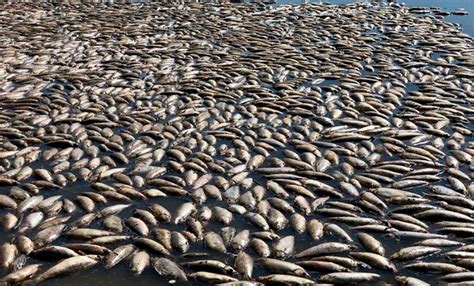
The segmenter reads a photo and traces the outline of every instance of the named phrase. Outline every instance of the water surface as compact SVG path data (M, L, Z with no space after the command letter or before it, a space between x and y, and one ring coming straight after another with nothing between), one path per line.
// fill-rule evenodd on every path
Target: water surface
M169 282L156 274L152 268L148 268L140 277L133 276L130 272L126 261L111 269L107 270L101 265L87 271L81 272L70 276L50 280L44 283L44 285L110 285L116 286L127 285L165 285ZM450 12L462 7L469 8L469 2L473 0L407 0L406 4L410 6L422 6L439 7ZM448 16L445 20L460 24L465 32L474 35L474 20L472 14L468 16ZM400 249L400 242L393 238L389 238L382 234L373 234L378 239L384 241L388 253L392 253L396 250ZM235 221L231 224L238 229L248 229L252 232L260 230L244 220L239 216L235 216ZM416 272L400 268L400 275L404 275L418 277L428 281L433 280L434 275L425 273L422 275ZM177 205L179 198L170 199L156 198L156 201L163 204L170 209L174 209ZM309 246L312 242L303 236L296 236L297 240L298 249L302 249L305 246ZM207 252L202 243L192 244L190 252ZM76 190L80 190L86 185L78 185L73 187L68 187L69 194L73 199ZM253 276L269 274L261 266L257 265ZM277 5L291 3L296 4L302 2L298 0L282 0ZM278 233L282 236L289 235L293 231L289 227ZM354 2L350 0L334 0L330 3L345 4ZM165 223L160 224L168 229L172 230L173 226ZM0 237L1 242L5 241L10 237ZM186 260L180 256L176 261L181 262ZM386 275L385 277L393 276L380 271L380 275ZM216 258L217 253L211 253L211 258ZM403 244L411 243L411 241L405 239ZM100 227L97 223L90 226L93 227ZM218 231L210 227L208 230ZM128 210L123 213L126 214L132 210ZM348 226L341 225L342 229ZM231 259L227 263L232 264ZM60 244L61 240L56 241ZM389 279L387 282L392 283Z
M402 1L394 1L398 3L403 3L410 7L434 7L441 8L442 10L450 13L458 9L462 8L467 11L468 11L469 15L463 16L451 15L444 17L445 21L451 22L459 24L464 32L472 36L474 35L474 11L470 8L474 2L471 0L406 0ZM347 4L355 2L373 2L375 1L364 0L360 1L352 0L336 0L316 1L307 1L308 3L312 3L327 2L335 4ZM278 0L275 5L290 4L299 4L304 1L298 0Z

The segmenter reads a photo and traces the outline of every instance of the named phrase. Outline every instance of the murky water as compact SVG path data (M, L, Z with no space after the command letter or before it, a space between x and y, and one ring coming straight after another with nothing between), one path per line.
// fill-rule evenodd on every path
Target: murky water
M461 16L451 14L443 18L447 21L459 24L464 32L471 35L474 35L474 11L472 10L473 0L406 0L402 1L392 0L390 2L404 3L406 5L410 7L434 7L439 8L443 11L450 13L460 8L466 10L469 14ZM305 2L310 3L318 3L323 2L337 4L347 4L357 2L388 2L385 0L376 1L372 0L327 0L323 1L317 0L272 0L277 2L271 6L275 6L274 7L285 4L300 4ZM141 3L149 1L145 0L131 0L131 2ZM102 2L115 2L112 0L105 0ZM255 0L242 0L246 2L253 1Z
M43 285L110 285L116 286L129 285L167 285L168 281L157 275L155 271L150 267L138 278L132 275L126 262L122 262L118 266L107 270L101 266L69 276L50 280L43 283ZM447 0L432 1L428 0L409 0L405 2L411 6L438 6L450 12L462 7L468 8L468 0L451 1ZM416 240L403 239L403 244L398 240L385 234L373 234L378 239L383 241L388 253L392 253L404 246L409 245ZM171 210L190 198L175 197L147 199L146 204L159 203ZM474 34L472 14L468 16L448 16L445 20L460 23L466 33ZM60 194L67 198L74 199L79 192L85 191L86 185L77 183L69 186L66 190L56 191L50 191L49 195ZM252 232L261 230L248 222L240 216L235 216L235 221L231 224L238 229L248 229ZM434 281L435 274L423 274L400 267L399 274L416 277L429 281ZM296 235L297 251L301 250L315 244L303 235ZM196 252L208 252L204 247L201 243L192 244L189 253ZM254 272L254 277L269 274L262 266L256 265ZM387 283L393 283L394 275L381 271L374 271L383 276ZM181 230L182 226L177 226L167 223L161 223L162 226L170 230ZM8 241L14 233L1 233L0 242ZM281 236L293 234L292 229L288 227L278 233ZM205 228L216 231L223 226L216 223ZM134 210L128 209L121 213L121 217L127 217ZM228 259L227 263L232 264L233 259L228 255L222 255L221 259ZM315 213L314 217L327 222L327 218ZM335 0L331 3L348 3L353 1L347 0ZM176 262L184 262L188 258L177 257ZM299 3L299 1L280 1L279 4L288 3ZM100 228L99 222L95 222L89 226ZM414 189L419 193L424 192L425 188ZM218 258L219 254L213 252L211 258ZM442 261L437 255L431 260ZM336 186L335 182L326 181L324 182ZM326 81L326 84L336 84L336 82ZM414 85L408 90L414 90L418 87ZM145 204L135 204L135 209ZM466 137L466 140L474 140L472 137ZM347 226L341 225L344 229L348 230ZM70 221L81 215L77 214ZM56 243L61 245L61 238ZM115 245L108 245L112 250ZM249 249L249 254L256 255ZM44 262L46 266L52 263ZM289 261L296 261L290 257ZM324 242L324 238L318 242ZM430 261L429 257L424 261ZM0 211L0 215L4 213Z
M450 13L458 9L462 8L470 13L463 16L454 15L450 14L449 16L444 17L445 21L451 22L459 24L464 32L473 36L474 34L474 10L471 8L474 3L472 0L406 0L402 1L394 1L400 3L404 3L410 7L434 7L441 8L442 10ZM314 3L325 2L336 4L346 4L356 2L372 2L369 0L328 0L324 1L306 1L309 3L316 2ZM299 4L304 1L298 0L278 0L274 6L285 4Z

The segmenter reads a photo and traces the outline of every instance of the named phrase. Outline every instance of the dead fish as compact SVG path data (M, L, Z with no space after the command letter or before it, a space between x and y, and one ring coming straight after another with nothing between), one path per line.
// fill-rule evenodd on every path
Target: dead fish
M99 262L98 258L95 256L78 256L74 257L68 258L61 261L44 272L40 274L31 281L34 283L39 283L48 279L50 279L61 275L65 275L71 273L84 270L92 267Z
M0 277L0 282L5 282L11 284L15 284L20 283L30 278L35 275L38 270L40 269L41 265L42 264L32 264L24 267L19 270L13 272L1 278Z
M145 269L145 268L149 266L150 262L150 258L149 254L145 251L141 251L134 254L134 255L130 263L131 271L136 275L140 275Z
M161 257L153 261L153 266L159 275L172 278L182 282L188 281L186 275L182 269L174 262L166 258Z
M342 253L347 252L353 249L355 247L354 246L347 244L340 243L334 242L327 242L329 243L324 243L311 247L296 254L295 253L295 257L299 258L311 256L318 256L330 254Z
M135 247L130 244L126 244L128 245L123 245L118 247L107 255L106 259L106 263L105 267L107 268L111 268L118 264L119 263L124 259L129 256L135 251Z
M337 273L332 273L324 275L319 278L319 281L323 282L332 283L339 283L337 284L346 283L360 283L369 282L378 279L380 279L380 275L374 273L356 272L335 272Z

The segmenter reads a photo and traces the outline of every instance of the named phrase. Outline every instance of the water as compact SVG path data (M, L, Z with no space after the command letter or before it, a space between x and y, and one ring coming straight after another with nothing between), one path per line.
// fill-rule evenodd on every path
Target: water
M407 0L401 1L393 0L389 2L396 2L403 3L410 7L434 7L441 8L441 10L450 13L460 8L462 8L469 12L469 14L464 16L451 15L444 17L445 21L451 22L459 24L464 32L472 36L474 35L474 11L470 8L474 0ZM335 4L347 4L357 2L383 2L385 1L355 0L327 0L323 1L315 0L276 0L274 7L285 4L300 4L305 2L310 3L328 2ZM130 0L137 3L146 2L146 0ZM243 0L246 2L253 2L253 0ZM113 0L103 2L114 2Z
M445 21L456 23L461 25L462 30L469 35L474 36L474 10L471 9L473 2L472 0L405 0L403 1L394 1L400 3L404 3L410 7L436 7L440 8L444 11L448 12L452 12L459 8L463 8L470 13L465 16L451 15L444 17ZM327 2L335 4L347 4L355 2L371 2L366 0L359 1L351 0L327 0L321 2ZM275 6L286 4L299 4L304 1L298 0L278 0ZM308 3L316 3L322 1L308 1Z
M139 278L131 274L127 262L123 262L112 269L107 270L101 265L86 271L81 272L65 277L50 280L44 283L43 285L96 285L112 285L117 286L133 284L137 286L154 285L166 285L168 281L158 276L152 268L148 268ZM448 11L453 11L457 8L465 7L468 8L468 2L473 0L457 0L452 1L446 0L409 0L405 2L410 6L435 6L440 7ZM472 35L474 34L474 20L472 14L468 16L448 16L445 20L461 24L464 31ZM388 253L392 253L401 248L400 243L397 239L387 237L382 234L374 235L377 239L384 241ZM162 198L150 199L147 203L155 202L163 204L171 210L182 202L182 198L176 197ZM251 225L239 216L235 216L236 221L232 225L239 229L248 229L252 232L261 230ZM300 235L296 237L298 250L302 249L309 244L308 239L304 236ZM76 194L75 192L86 186L84 185L77 185L79 186L69 187L66 197L73 198ZM404 275L416 277L420 275L418 272L407 270L401 267L399 275ZM261 266L256 265L254 273L254 277L269 274L269 272L264 270ZM194 252L207 251L201 243L191 245L190 252ZM350 0L334 0L330 3L344 4L354 2ZM278 233L282 236L288 235L292 233L291 229L288 226L285 230ZM424 274L420 277L428 281L438 276L428 274ZM11 236L9 234L0 237L0 242L7 241ZM161 222L161 226L173 230L174 226ZM280 1L278 5L286 3L300 3L300 1ZM402 244L405 246L411 242L405 239ZM186 259L179 257L176 262L182 262ZM124 216L128 215L131 210L123 211ZM392 274L385 274L387 279L388 277L393 278ZM210 258L216 258L215 251ZM228 259L227 263L231 264L233 259ZM92 224L91 227L98 227L98 224ZM52 263L42 262L46 265L52 265ZM347 229L347 225L342 225L343 229ZM57 240L57 244L61 245L61 240ZM331 84L331 80L324 83ZM415 86L409 88L412 90L416 88ZM249 254L254 256L250 249ZM395 281L388 280L390 284ZM381 270L380 275L385 273ZM211 229L217 231L217 229Z

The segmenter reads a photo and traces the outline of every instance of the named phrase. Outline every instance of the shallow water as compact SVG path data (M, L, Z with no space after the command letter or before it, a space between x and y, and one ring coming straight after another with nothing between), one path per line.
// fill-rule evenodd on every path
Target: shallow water
M450 15L443 18L447 21L459 24L464 32L473 36L474 34L474 10L471 9L473 2L472 0L410 0L398 1L396 0L391 2L403 3L410 7L434 7L441 8L442 11L451 12L461 8L462 8L470 13L464 16ZM357 2L378 2L371 0L327 0L323 1L317 0L276 0L274 7L285 4L300 4L305 2L310 3L317 3L324 2L336 4L347 4ZM145 0L131 0L134 2L148 2ZM254 0L243 0L247 2ZM384 2L384 0L380 0L379 2Z
M472 10L472 6L474 2L471 0L406 0L402 1L394 1L400 3L404 3L410 7L438 7L447 12L452 12L457 9L462 8L470 13L468 15L464 16L451 15L444 17L445 21L456 23L460 24L463 31L468 34L472 36L474 35L474 10ZM367 0L362 0L357 1L353 0L327 0L321 2L326 2L336 4L346 4L356 2L372 2ZM300 0L278 0L275 6L286 4L299 4L303 2ZM312 1L308 1L308 3L318 3L322 1Z
M102 266L97 266L92 269L66 277L50 280L41 285L113 285L117 286L134 284L137 285L160 285L167 284L168 281L157 275L150 267L138 278L132 275L129 269L127 262L123 262L108 271ZM378 239L383 241L388 253L392 253L404 246L412 244L415 240L408 239L404 239L402 243L395 238L386 236L385 234L373 234ZM172 210L185 201L189 200L189 198L177 197L168 197L166 198L155 198L146 200L146 205L153 203L159 203ZM52 195L61 194L68 198L72 199L79 193L84 191L88 188L86 184L77 183L68 186L65 190L57 191L49 191L47 195ZM239 229L248 229L252 232L261 230L250 224L240 216L234 216L235 220L231 225ZM418 277L427 281L433 281L437 275L433 274L422 274L399 267L400 271L398 274ZM315 244L309 240L306 235L296 235L296 252ZM192 244L189 252L208 252L203 246L202 242L200 243ZM394 283L393 279L394 275L383 271L375 271L385 278L387 283ZM254 277L269 274L262 266L256 265L254 273ZM212 252L210 258L218 258L227 259L230 265L233 259L230 255L220 255ZM215 223L208 226L206 230L218 231L223 225ZM181 229L181 226L177 226L167 223L161 223L161 225L170 230ZM294 233L288 226L286 229L279 232L281 236L289 235ZM6 241L11 237L12 233L7 234L3 233L0 238L0 242ZM314 214L314 218L320 219L325 222L330 219L319 214ZM121 213L121 217L126 217L131 214L132 209L127 209ZM335 239L326 236L317 243L333 240ZM337 84L337 81L333 81L327 80L323 85ZM134 203L134 208L138 208L145 205L145 203ZM424 192L427 188L418 188L415 192L420 193ZM90 227L100 227L100 223L96 222L90 225ZM175 259L179 262L187 261L182 256ZM213 202L214 205L225 206L224 202ZM414 90L418 88L414 83L408 90ZM54 242L60 245L64 240L60 239ZM331 182L326 180L325 182L334 186L336 182ZM84 213L76 213L73 220ZM432 260L440 260L438 256L433 256ZM474 139L472 137L466 137L467 141ZM343 225L341 227L348 230L347 226ZM256 255L249 249L249 254ZM349 1L333 1L336 2L351 2ZM433 7L434 1L429 1ZM109 248L115 248L112 244ZM429 257L424 261L430 261ZM397 265L402 265L405 263L398 263ZM367 73L362 76L371 75ZM434 55L435 58L440 55ZM256 176L254 179L260 179ZM288 261L294 261L293 258ZM45 263L46 266L51 263ZM379 285L383 282L377 282ZM163 161L167 160L166 156ZM0 210L0 215L3 214Z

